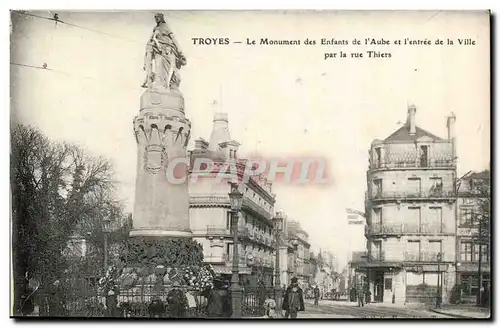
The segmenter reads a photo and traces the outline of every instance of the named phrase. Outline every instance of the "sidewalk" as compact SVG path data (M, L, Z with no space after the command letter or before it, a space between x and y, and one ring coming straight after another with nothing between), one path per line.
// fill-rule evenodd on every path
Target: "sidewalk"
M373 307L394 308L400 308L409 309L407 308L428 309L424 304L398 304L386 303L372 302L370 303L365 303L365 306ZM358 302L352 302L344 300L345 301L319 300L318 305L338 305L352 307L358 307ZM314 304L314 301L307 300L305 303L308 304Z
M357 318L354 316L344 314L340 314L320 313L314 313L300 312L298 315L297 319L313 319L334 318L344 318L342 319L349 318ZM243 319L263 319L274 320L276 319L267 318L269 317L266 316L262 317L246 317Z
M433 312L446 315L451 316L458 318L469 318L482 319L486 319L490 318L490 311L488 308L484 308L468 305L443 305L442 309L431 309Z

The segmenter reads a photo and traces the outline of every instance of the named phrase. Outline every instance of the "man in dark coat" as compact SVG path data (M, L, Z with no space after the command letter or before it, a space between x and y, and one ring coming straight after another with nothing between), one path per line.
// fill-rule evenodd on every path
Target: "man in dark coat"
M169 291L167 295L167 299L170 315L173 318L181 318L186 316L187 310L189 306L187 298L185 293L182 289L181 284L177 281L175 281L172 286L173 288Z
M231 300L230 294L228 290L224 285L223 281L219 279L214 279L214 288L210 292L207 302L207 313L208 317L213 318L226 318L230 317L232 313Z
M298 284L298 279L295 277L291 279L291 285L286 289L285 294L283 298L283 304L282 309L286 311L285 317L287 318L289 317L293 319L297 318L298 312L301 311L305 311L303 295L303 291Z

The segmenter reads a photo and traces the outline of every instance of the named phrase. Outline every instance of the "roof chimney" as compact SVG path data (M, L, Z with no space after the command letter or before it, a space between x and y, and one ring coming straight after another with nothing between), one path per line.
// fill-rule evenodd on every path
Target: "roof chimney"
M208 149L212 151L218 151L220 143L226 142L231 140L229 131L228 122L228 113L215 113L213 121L213 128L210 139Z
M408 108L408 112L407 123L409 130L409 134L411 135L415 135L416 133L415 115L416 113L416 106L412 104Z
M456 117L454 113L452 112L447 118L447 124L448 140L452 140L453 137L454 139L454 124L456 120Z

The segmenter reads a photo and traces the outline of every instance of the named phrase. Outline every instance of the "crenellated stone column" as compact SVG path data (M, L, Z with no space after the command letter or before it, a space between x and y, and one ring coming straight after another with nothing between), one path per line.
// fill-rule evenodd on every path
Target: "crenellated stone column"
M190 136L191 122L185 117L184 108L184 100L180 91L147 89L141 97L140 114L134 118L134 131L138 149L137 156L137 171L133 223L133 227L130 236L135 237L191 237L189 222L189 200L187 180L187 154L186 149Z

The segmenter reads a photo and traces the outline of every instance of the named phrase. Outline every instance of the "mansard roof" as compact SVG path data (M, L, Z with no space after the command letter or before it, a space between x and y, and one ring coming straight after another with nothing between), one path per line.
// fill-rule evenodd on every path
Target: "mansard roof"
M413 136L409 132L409 127L406 123L405 125L397 130L384 140L385 142L400 141L407 141L412 142L419 139L423 137L428 137L434 140L440 141L445 139L443 139L417 126L416 128L416 132Z

